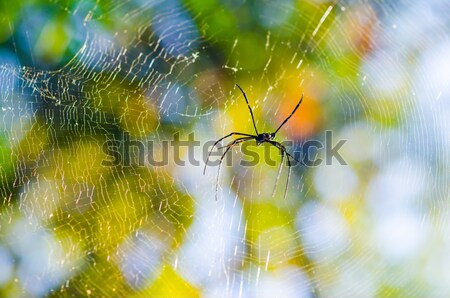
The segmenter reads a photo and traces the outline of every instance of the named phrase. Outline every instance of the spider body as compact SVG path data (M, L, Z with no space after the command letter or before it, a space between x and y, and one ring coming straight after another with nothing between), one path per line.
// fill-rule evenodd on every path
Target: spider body
M257 146L258 146L265 142L271 141L275 138L276 134L274 133L260 133L262 134L258 134L255 139L256 141Z
M284 197L286 197L287 190L289 182L291 170L291 158L296 161L300 163L300 162L286 150L285 146L278 142L274 140L276 134L282 127L292 116L296 111L300 105L303 99L303 94L298 103L294 109L291 113L280 125L275 132L269 133L259 133L257 129L252 110L248 102L247 96L241 87L237 83L236 85L242 93L246 101L251 117L256 134L250 134L238 132L233 132L217 140L213 145L206 160L204 169L203 174L205 174L206 168L208 162L213 149L218 143L227 138L233 136L238 136L240 137L232 141L227 145L217 149L227 148L220 159L219 166L216 184L216 201L217 199L217 190L219 181L220 169L223 159L230 149L239 144L246 141L255 140L257 146L258 146L266 142L279 149L281 154L281 160L275 185L274 191L272 197L275 195L276 186L278 182L281 171L284 158L286 156L289 169L287 181L285 190Z

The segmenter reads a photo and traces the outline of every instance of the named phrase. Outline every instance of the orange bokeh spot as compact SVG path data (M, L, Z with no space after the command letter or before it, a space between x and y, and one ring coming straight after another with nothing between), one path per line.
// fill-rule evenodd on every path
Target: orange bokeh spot
M315 134L323 122L323 116L320 104L316 98L308 96L305 93L303 101L299 108L282 129L285 135L292 139L296 139L309 138ZM292 111L299 100L297 92L297 98L292 94L288 100L284 100L276 117L276 122L281 123Z

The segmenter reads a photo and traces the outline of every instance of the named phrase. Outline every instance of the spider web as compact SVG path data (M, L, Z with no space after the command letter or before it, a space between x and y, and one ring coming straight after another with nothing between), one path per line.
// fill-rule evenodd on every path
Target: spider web
M67 46L74 54L55 68L40 62L53 35L41 43L30 24L6 20L6 28L15 32L12 54L3 55L0 69L2 162L0 167L1 219L0 264L4 265L0 280L4 292L18 296L171 297L311 297L440 296L448 294L448 210L449 161L448 122L449 110L448 59L448 5L443 1L392 4L388 1L187 1L120 1L82 2L51 1L35 13L43 19L50 10L64 16L66 29L74 36ZM178 166L171 150L167 166L138 165L105 167L102 143L122 140L124 133L144 144L159 160L164 154L164 141L170 141L176 132L183 141L193 132L201 144L235 131L253 134L253 127L242 94L233 86L237 82L246 91L260 133L273 131L292 110L303 92L305 99L300 109L277 135L277 141L294 140L290 153L312 138L325 141L325 130L332 130L334 140L347 139L341 153L348 165L336 164L293 168L286 199L282 199L288 170L285 166L277 184L278 163L245 167L238 162L247 157L233 149L233 165L221 167L217 202L215 198L217 166L208 166L206 176L202 175L204 154L197 148L194 155L201 165ZM255 150L262 159L268 153L277 157L277 150L262 146ZM27 42L25 47L20 46L21 35ZM20 55L30 57L19 62ZM188 150L181 150L185 160Z

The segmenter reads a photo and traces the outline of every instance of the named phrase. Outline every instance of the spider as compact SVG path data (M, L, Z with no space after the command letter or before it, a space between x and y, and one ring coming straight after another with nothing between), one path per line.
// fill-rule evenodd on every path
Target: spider
M215 198L217 201L217 192L221 165L225 156L231 148L243 142L251 140L255 140L257 146L267 142L280 150L281 154L281 160L278 172L272 197L275 195L276 187L280 176L285 154L287 158L287 163L289 168L287 180L285 188L284 198L286 197L291 171L291 162L290 158L300 163L295 157L290 154L282 144L274 140L276 134L288 121L293 115L299 107L303 99L303 94L292 112L273 133L259 133L256 126L252 110L250 106L246 95L242 88L237 83L236 85L240 90L244 97L248 107L256 134L250 134L238 132L232 132L216 141L209 152L204 168L203 174L205 174L207 165L212 151L217 144L223 140L234 135L239 136L240 137L232 141L226 146L218 147L218 149L227 148L220 159L217 177Z

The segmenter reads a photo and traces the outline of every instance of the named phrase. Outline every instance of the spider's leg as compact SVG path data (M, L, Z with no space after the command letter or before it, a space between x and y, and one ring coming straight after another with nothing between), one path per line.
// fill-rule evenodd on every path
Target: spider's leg
M277 187L278 183L282 168L284 159L285 151L281 149L280 148L281 156L281 160L278 171L277 175L276 180L273 191L272 198L276 195L275 194Z
M279 131L284 124L289 120L296 111L302 102L303 98L303 93L302 96L300 100L292 112L282 123L274 133L275 134Z
M286 184L285 188L284 199L285 199L287 194L288 186L290 180L291 170L291 163L290 158L292 158L298 162L299 162L298 160L294 158L291 154L288 153L285 147L285 146L278 142L274 141L268 141L269 143L278 148L285 154L286 154L289 171L288 169L288 175Z
M217 149L220 149L227 148L227 151L236 145L237 145L243 142L248 140L255 139L255 137L251 136L253 137L244 137L236 139L232 141L228 144L225 146L218 147Z
M286 199L287 192L288 188L288 185L290 181L291 169L291 165L290 158L291 157L287 156L288 167L289 171L288 169L288 175L286 184L285 188L284 199Z
M203 174L205 174L206 168L208 162L213 149L219 142L231 136L236 135L251 137L255 137L253 135L242 133L237 132L233 132L221 138L214 143L210 150L207 158L205 164Z
M280 143L276 141L267 141L270 143L281 150L284 150L285 154L297 162L301 164L301 163L302 162L297 159L287 151L286 147Z
M251 115L252 120L256 134L257 135L259 134L256 126L253 113L248 101L247 97L245 93L241 87L237 84L235 85L239 88L243 95L245 99L249 110Z
M218 172L216 181L215 200L217 201L218 186L219 184L220 170L222 162L225 156L231 148L239 144L240 143L254 138L253 135L252 137L248 137L240 138L236 139L223 148L227 148L221 157L220 161L219 162Z
M219 149L228 148L229 146L234 147L236 145L240 144L241 142L253 139L255 139L255 137L251 136L253 137L244 137L236 139L225 146L217 147L217 149Z

